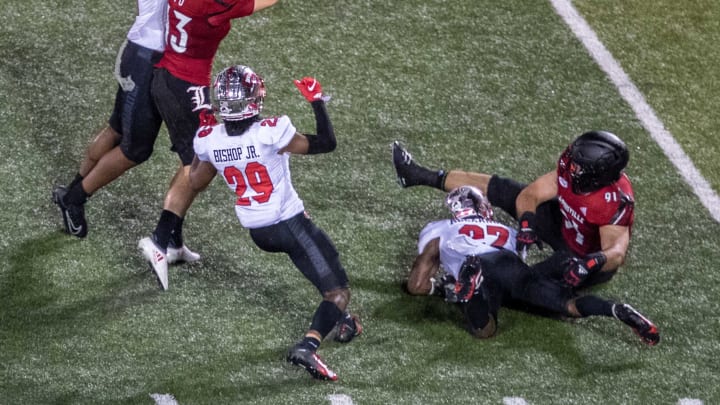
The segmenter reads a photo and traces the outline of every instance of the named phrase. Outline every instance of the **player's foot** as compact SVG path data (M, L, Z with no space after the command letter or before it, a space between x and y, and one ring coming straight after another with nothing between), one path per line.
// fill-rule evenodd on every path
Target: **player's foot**
M341 320L337 324L335 332L334 340L341 343L348 343L355 337L363 333L363 327L357 315L346 312Z
M409 152L401 146L399 142L395 141L392 146L393 162L396 171L398 183L404 188L420 185L424 185L442 189L446 173L442 170L431 170L416 163Z
M147 237L140 240L137 247L141 250L144 257L148 263L150 268L155 275L162 290L167 290L169 282L168 279L168 265L166 255L162 250L153 240L151 237Z
M649 320L628 304L623 304L615 303L612 308L613 315L619 320L631 327L636 334L648 345L653 346L659 342L660 336L657 327Z
M76 237L83 238L88 234L88 228L84 211L84 205L67 204L65 201L65 197L68 192L67 188L63 186L56 186L52 193L52 200L59 208L62 214L65 232Z
M297 344L288 352L287 361L292 364L303 368L308 371L313 378L320 380L327 380L336 381L338 378L336 374L326 366L321 358L316 353L309 349Z
M200 260L201 256L197 253L190 250L187 246L183 244L182 247L176 247L171 241L167 249L166 259L169 265L183 262L190 263Z

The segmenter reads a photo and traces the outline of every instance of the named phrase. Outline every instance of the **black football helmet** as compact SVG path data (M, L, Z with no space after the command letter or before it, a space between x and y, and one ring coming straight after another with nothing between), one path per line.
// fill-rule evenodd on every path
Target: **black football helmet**
M237 65L226 68L218 73L214 82L214 91L216 108L221 118L226 121L237 121L244 120L259 115L263 107L263 100L266 92L263 79L250 68L242 65Z
M614 134L606 131L590 131L581 135L569 146L570 162L570 170L572 181L573 192L580 194L591 192L612 184L619 179L629 160L629 152L624 142Z
M468 219L472 217L479 217L488 221L493 219L493 213L491 205L487 199L481 191L475 187L471 186L461 186L449 192L446 197L445 204L453 215L454 219L459 220Z

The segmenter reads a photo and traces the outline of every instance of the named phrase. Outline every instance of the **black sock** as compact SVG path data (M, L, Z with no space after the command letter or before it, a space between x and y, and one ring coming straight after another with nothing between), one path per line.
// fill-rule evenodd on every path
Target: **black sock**
M312 351L313 352L317 351L320 345L320 341L317 339L313 337L305 336L299 343L300 346L308 349Z
M323 300L316 310L314 314L310 329L317 331L323 339L330 333L337 323L343 316L343 312L333 303L329 301Z
M85 191L82 186L82 182L78 182L71 188L70 188L64 199L66 203L77 205L83 205L87 201L88 195Z
M588 295L577 298L575 302L575 306L582 317L593 316L613 316L612 309L613 303L611 302L592 295Z
M447 174L443 169L435 170L431 169L421 166L417 165L417 171L413 177L414 177L418 185L424 185L439 189L444 191L444 185Z
M157 245L163 249L167 249L170 240L171 234L177 223L181 218L172 212L167 210L163 210L155 230L152 236Z
M68 186L68 190L72 189L76 184L82 181L84 177L77 173L75 177Z
M179 248L183 246L182 228L184 220L184 218L179 217L174 227L171 231L169 244L174 247Z

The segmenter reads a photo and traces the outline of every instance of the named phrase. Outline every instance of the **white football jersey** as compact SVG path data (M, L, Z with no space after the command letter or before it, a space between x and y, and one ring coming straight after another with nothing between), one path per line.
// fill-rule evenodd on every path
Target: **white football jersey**
M212 163L231 190L235 192L237 198L235 206L236 215L244 227L255 228L271 225L290 218L304 211L304 206L292 184L289 165L290 153L278 154L279 150L288 145L297 131L287 116L265 118L253 124L240 136L228 136L224 124L215 125L209 133L202 127L194 139L194 148L199 160Z
M516 253L516 231L500 223L494 222L489 222L478 219L458 221L448 219L429 223L421 231L418 243L418 253L422 253L426 245L435 238L440 238L440 262L446 272L457 279L462 264L468 255L480 255L496 251L502 248Z
M138 0L138 14L134 22L127 35L128 40L146 48L161 52L164 50L164 43L165 41L164 34L168 0Z

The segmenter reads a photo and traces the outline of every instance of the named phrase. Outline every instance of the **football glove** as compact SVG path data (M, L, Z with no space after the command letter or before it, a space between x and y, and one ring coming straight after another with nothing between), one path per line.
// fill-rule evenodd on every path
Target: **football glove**
M606 256L601 252L596 252L583 259L581 258L574 257L569 260L567 268L563 275L564 282L569 286L573 287L577 287L586 280L588 276L600 270L606 262Z
M305 77L301 80L294 80L295 86L300 90L301 94L305 97L308 102L323 100L322 88L319 82L315 78L311 77Z
M526 210L521 216L519 220L519 226L516 238L516 246L517 250L522 252L525 251L534 244L541 250L543 249L543 245L535 230L536 221L535 214Z
M481 268L481 263L478 256L468 256L462 265L454 289L454 297L457 302L464 303L469 301L477 292L483 280Z

